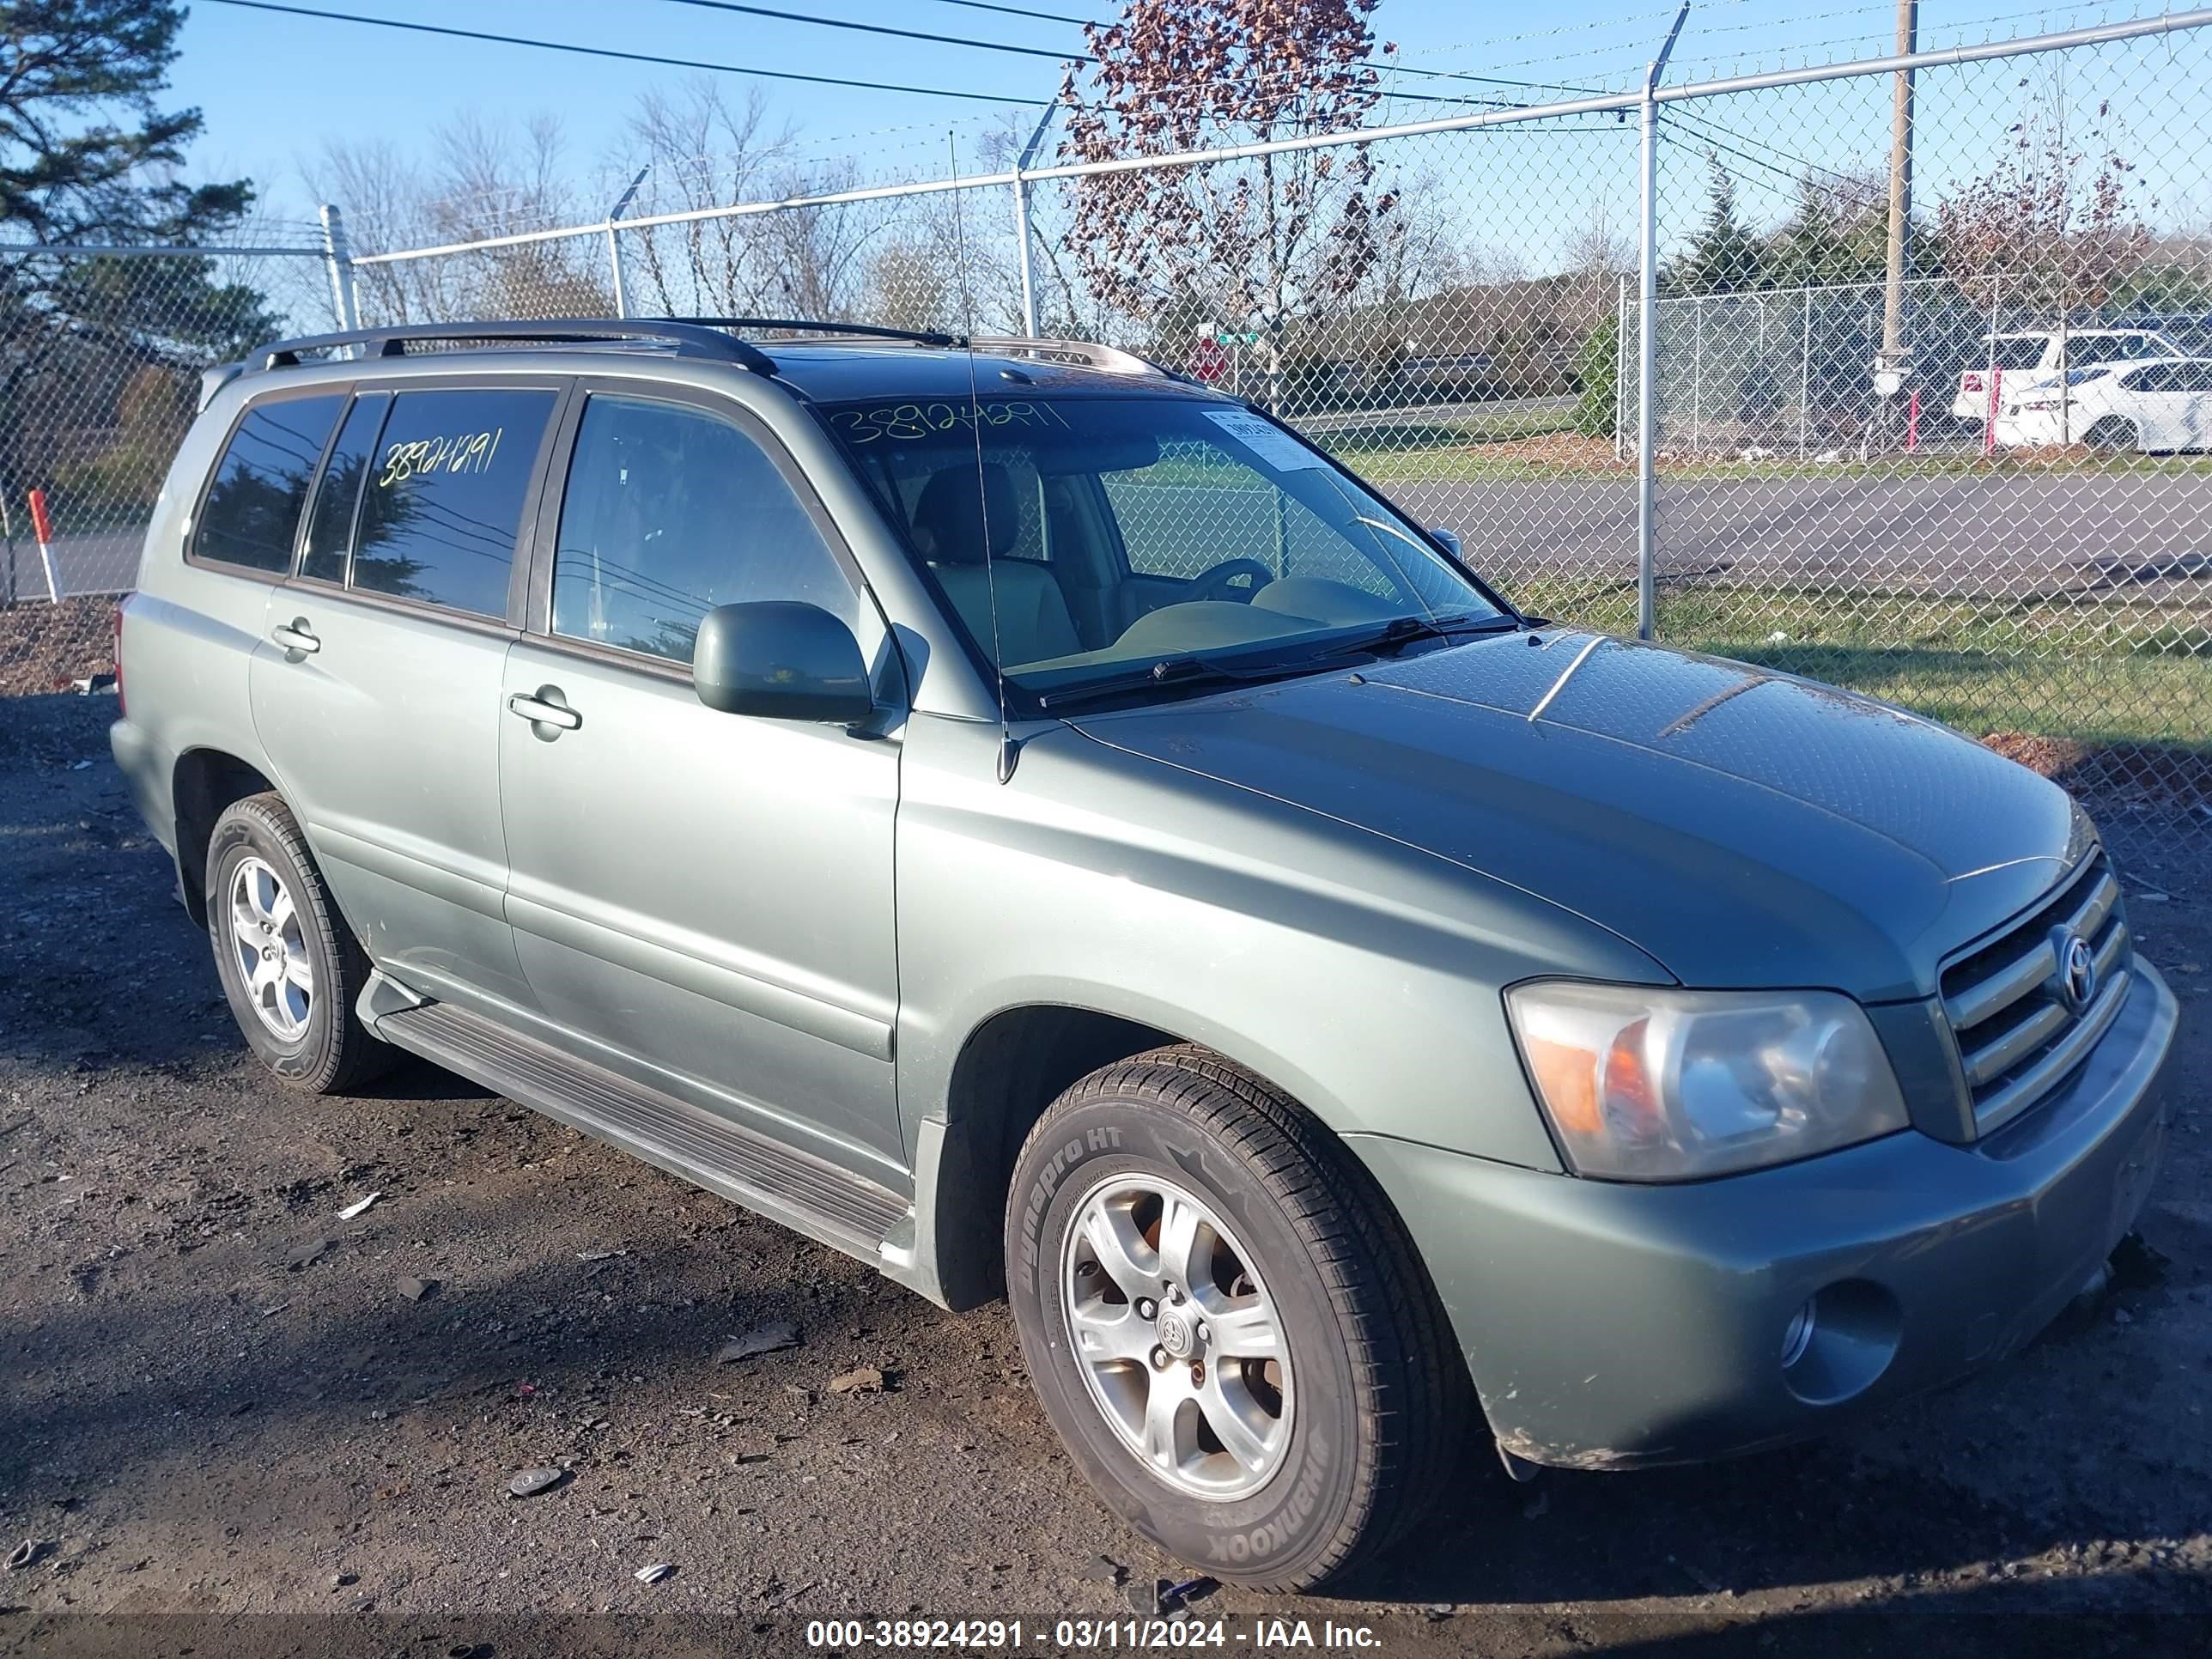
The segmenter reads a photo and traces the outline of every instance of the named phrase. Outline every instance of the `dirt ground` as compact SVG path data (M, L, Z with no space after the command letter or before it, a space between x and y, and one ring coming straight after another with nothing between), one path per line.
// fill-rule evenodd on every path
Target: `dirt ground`
M471 1085L418 1066L353 1100L301 1098L248 1061L206 956L105 754L108 697L0 700L0 1553L28 1546L0 1575L0 1652L495 1654L805 1652L807 1619L972 1615L1038 1620L1122 1616L1179 1570L1131 1536L1073 1477L1030 1396L1005 1310L949 1316L836 1255ZM2184 994L2183 1053L2168 1081L2178 1132L2142 1228L2150 1245L2110 1298L1996 1373L1816 1444L1704 1470L1554 1476L1514 1489L1483 1456L1413 1551L1333 1600L1274 1601L1201 1586L1189 1613L1226 1621L1227 1646L1271 1651L1260 1616L1368 1630L1383 1652L1696 1652L1723 1638L1774 1654L1887 1652L1896 1642L1867 1612L1911 1614L1917 1653L2189 1651L2212 1593L2212 1159L2204 1086L2212 1069L2212 892L2185 869L2130 881L2141 944ZM727 1339L777 1318L797 1322L799 1346L725 1364ZM509 1496L518 1470L562 1470L550 1491ZM882 1391L836 1392L832 1377L876 1367Z

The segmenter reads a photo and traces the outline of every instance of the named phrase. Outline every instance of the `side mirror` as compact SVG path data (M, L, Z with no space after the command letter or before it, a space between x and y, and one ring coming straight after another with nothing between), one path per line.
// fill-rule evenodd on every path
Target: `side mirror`
M1462 539L1456 532L1441 526L1431 526L1428 532L1432 538L1443 545L1455 561L1464 558Z
M706 613L698 627L693 658L695 688L701 702L717 711L774 719L850 725L867 717L873 705L866 670L855 635L844 623L817 606L796 601L763 601L718 606Z

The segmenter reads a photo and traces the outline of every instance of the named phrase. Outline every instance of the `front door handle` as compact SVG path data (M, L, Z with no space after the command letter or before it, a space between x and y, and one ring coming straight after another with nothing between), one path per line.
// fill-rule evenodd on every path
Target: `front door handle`
M536 695L520 693L510 695L506 702L508 712L530 721L535 726L553 727L567 731L577 730L582 723L580 714L567 706L557 688L545 685Z
M271 629L270 639L288 653L311 654L319 651L320 641L309 627L307 618L296 617L289 624L279 624Z

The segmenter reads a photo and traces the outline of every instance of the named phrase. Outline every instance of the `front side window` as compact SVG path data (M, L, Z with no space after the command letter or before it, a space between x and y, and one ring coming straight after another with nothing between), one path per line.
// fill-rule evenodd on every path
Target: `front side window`
M859 598L802 502L763 448L730 422L692 405L596 394L586 406L574 446L560 519L552 586L552 633L690 664L700 618L718 605L792 599L815 605L856 626Z
M534 388L429 389L397 393L365 471L350 585L361 591L422 602L480 617L501 617L507 614L509 580L534 461L556 399L552 390Z
M2047 345L2044 337L2001 337L1989 343L1989 362L1996 368L2006 373L2014 373L2035 368L2040 365Z
M203 507L191 548L195 556L277 574L288 572L307 489L344 399L343 392L331 395L287 398L258 404L245 415L227 445Z
M1038 397L831 404L823 410L830 428L984 661L1003 669L1011 701L1027 713L1048 712L1091 695L1139 695L1209 677L1311 672L1367 636L1515 624L1510 614L1388 505L1295 435L1241 405L1179 397Z

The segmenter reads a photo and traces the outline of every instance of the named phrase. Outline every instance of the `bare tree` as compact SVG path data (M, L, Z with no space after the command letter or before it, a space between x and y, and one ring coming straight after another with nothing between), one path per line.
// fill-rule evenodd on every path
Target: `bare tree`
M333 142L304 170L310 187L324 199L344 203L356 252L372 252L476 241L573 223L586 215L570 187L561 130L553 117L537 117L515 132L465 114L433 131L428 167L404 155L388 141ZM501 316L547 317L600 313L612 308L601 247L596 239L575 237L356 268L364 311L374 319L398 322Z
M793 141L790 127L770 128L765 102L757 91L733 103L718 84L702 77L673 95L648 92L631 118L623 172L646 171L646 210L655 213L695 210L763 199L777 169L785 167ZM691 220L625 234L625 252L634 258L647 307L672 314L738 315L757 313L775 290L773 238L764 234L756 217L745 216Z
M1367 275L1400 204L1362 145L1280 154L1204 167L1150 168L1083 176L1073 188L1073 214L1065 242L1094 295L1105 304L1160 328L1185 325L1207 315L1260 331L1271 377L1279 384L1285 325L1350 299ZM1086 100L1071 76L1060 94L1069 111L1063 155L1073 161L1099 161L1357 128L1380 98L1370 17L1378 0L1132 0L1120 22L1085 27L1096 67Z
M1967 298L1986 305L1996 292L2005 300L2063 317L2080 306L2102 304L2140 262L2150 243L2150 233L2136 209L2135 171L2109 133L2110 104L2100 104L2094 117L2077 118L2069 112L2061 83L2053 81L2032 97L2021 121L2009 129L2008 150L1991 170L1939 200L1937 226L1943 270Z
M1638 252L1629 226L1615 218L1610 202L1601 195L1594 204L1589 219L1568 239L1564 251L1566 270L1604 287L1637 269Z

